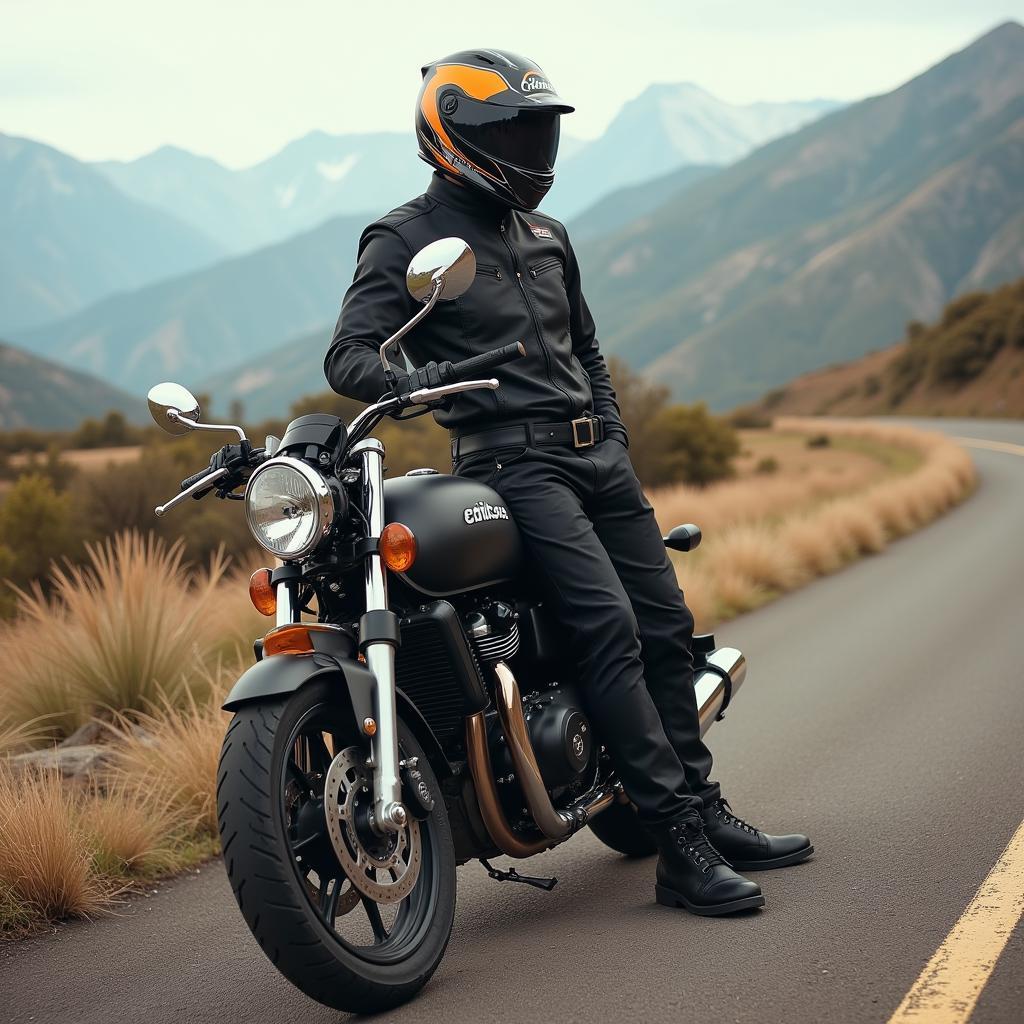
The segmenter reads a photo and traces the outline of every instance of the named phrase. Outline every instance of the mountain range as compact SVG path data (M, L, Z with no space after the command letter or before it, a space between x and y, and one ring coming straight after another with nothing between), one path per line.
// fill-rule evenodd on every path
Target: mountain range
M0 135L0 325L6 332L52 320L114 291L135 289L160 278L216 261L226 250L208 234L190 226L170 213L152 208L126 196L96 170L51 147L25 139Z
M676 395L725 408L753 398L798 373L842 359L853 358L898 336L906 320L934 318L949 298L965 290L1003 282L1024 273L1024 26L1007 22L895 91L837 111L699 182L626 227L582 248L583 278L606 350L670 386Z
M141 422L145 415L145 401L108 385L98 379L0 342L0 429L9 430L24 428L68 429L76 427L86 418L99 418L112 409L120 410L131 420Z

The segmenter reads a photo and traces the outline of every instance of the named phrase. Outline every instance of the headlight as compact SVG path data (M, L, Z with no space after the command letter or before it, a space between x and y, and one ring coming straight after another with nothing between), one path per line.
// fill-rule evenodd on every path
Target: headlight
M326 535L333 520L335 509L332 493L321 476L301 461L284 455L267 461L254 472L248 483L245 496L246 516L250 529L258 543L271 554L283 559L295 559L310 553Z

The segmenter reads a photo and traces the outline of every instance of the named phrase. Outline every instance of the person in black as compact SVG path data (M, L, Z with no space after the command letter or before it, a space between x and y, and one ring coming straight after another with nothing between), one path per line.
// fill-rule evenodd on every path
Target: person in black
M367 227L360 241L357 267L324 365L333 390L372 403L387 390L378 346L419 309L406 290L405 271L413 254L437 238L455 235L468 241L477 259L476 283L456 301L440 304L402 341L405 352L423 368L398 378L397 389L405 393L442 383L438 361L458 361L512 342L522 342L528 355L499 369L500 389L468 391L434 414L451 432L454 472L485 482L501 494L516 522L555 616L573 642L589 716L611 751L626 791L660 849L658 901L704 914L719 914L764 905L760 886L736 873L806 860L814 849L803 835L770 836L736 818L711 776L712 755L700 737L691 652L693 625L655 520L628 458L628 437L582 289L578 262L564 226L535 209L553 182L560 114L571 112L537 65L505 51L481 50L454 54L424 68L416 121L421 156L436 169L425 193Z

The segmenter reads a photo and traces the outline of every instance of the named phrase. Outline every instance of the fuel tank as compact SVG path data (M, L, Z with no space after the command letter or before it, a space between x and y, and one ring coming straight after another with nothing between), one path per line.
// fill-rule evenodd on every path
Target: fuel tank
M501 495L483 484L457 476L430 473L402 477L386 481L384 489L386 522L402 522L417 538L418 552L414 565L401 577L415 590L432 597L441 597L482 588L519 577L524 555L519 532Z

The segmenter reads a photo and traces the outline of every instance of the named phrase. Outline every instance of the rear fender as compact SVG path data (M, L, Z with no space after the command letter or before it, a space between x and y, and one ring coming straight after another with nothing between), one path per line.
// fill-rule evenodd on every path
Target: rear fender
M364 719L376 717L375 695L376 678L361 662L350 658L337 658L318 652L311 655L280 654L267 657L253 665L239 678L222 706L225 711L234 712L244 705L255 701L286 696L297 691L303 686L320 679L333 679L337 681L339 691L347 696L357 730L361 733ZM452 775L452 769L435 734L412 701L399 689L396 694L399 714L415 735L439 777Z

